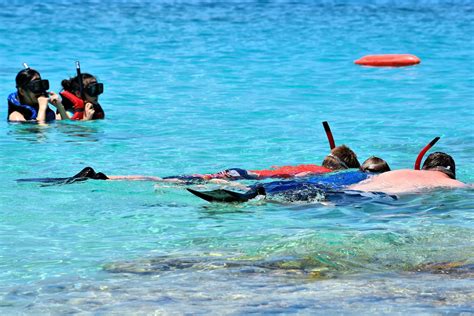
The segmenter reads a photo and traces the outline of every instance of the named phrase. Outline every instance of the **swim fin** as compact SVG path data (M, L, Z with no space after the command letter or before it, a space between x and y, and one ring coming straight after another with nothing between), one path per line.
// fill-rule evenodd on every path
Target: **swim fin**
M197 196L209 202L245 202L256 197L258 195L265 195L265 191L263 187L258 186L244 193L241 193L224 189L219 189L208 191L199 191L187 188L188 191Z
M53 184L69 184L80 181L84 181L88 179L103 180L109 179L106 175L101 172L95 172L94 168L89 167L85 167L85 168L75 175L71 177L63 178L37 178L17 179L16 182L33 182Z

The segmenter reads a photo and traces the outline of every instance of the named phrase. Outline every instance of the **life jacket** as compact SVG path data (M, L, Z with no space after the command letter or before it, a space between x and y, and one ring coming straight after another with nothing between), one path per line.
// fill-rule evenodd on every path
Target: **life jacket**
M84 113L85 105L83 100L72 93L68 91L64 90L60 92L62 98L62 102L64 106L66 111L70 111L74 113L71 119L74 120L82 120L84 117ZM104 119L105 113L99 103L94 105L95 112L92 119Z
M332 170L321 166L310 164L301 164L303 165L275 167L272 167L272 169L260 170L250 170L251 173L256 173L259 179L268 178L290 178L295 176L301 173L315 174L326 173L333 171Z
M12 92L8 97L8 109L7 120L9 120L10 114L14 112L18 112L22 114L26 120L36 120L38 113L37 114L38 108L31 105L21 104L19 100L18 92ZM56 118L55 112L48 107L46 111L46 121L54 121Z

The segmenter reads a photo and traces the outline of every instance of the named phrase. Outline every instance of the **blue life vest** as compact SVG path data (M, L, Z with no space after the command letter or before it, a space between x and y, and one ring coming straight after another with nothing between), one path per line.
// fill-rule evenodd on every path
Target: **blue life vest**
M18 112L22 114L26 120L36 120L38 108L30 105L21 104L18 96L18 92L12 92L8 97L8 113L7 120L9 120L10 114L14 112ZM46 121L52 121L56 119L55 113L48 107L46 111Z

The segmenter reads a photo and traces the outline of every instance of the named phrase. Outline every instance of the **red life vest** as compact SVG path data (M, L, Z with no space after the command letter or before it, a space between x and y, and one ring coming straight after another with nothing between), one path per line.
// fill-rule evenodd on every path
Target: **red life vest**
M290 178L295 176L298 174L302 173L315 174L332 172L332 170L321 166L310 164L302 164L304 165L273 167L272 169L262 170L250 170L250 172L257 174L259 178Z
M82 120L84 117L84 107L85 109L84 101L69 91L64 90L59 93L63 99L63 103L67 111L68 110L73 110L74 114L71 118L73 120ZM101 106L97 104L98 105L94 105L95 112L92 119L104 119L105 115L103 110Z

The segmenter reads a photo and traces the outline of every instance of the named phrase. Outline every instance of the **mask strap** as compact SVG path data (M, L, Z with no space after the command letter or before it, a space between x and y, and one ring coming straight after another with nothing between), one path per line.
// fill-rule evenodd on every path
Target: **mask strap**
M327 156L332 158L342 165L344 168L349 169L349 168L345 162L340 159L340 158L336 156L331 153L332 154L330 154Z

